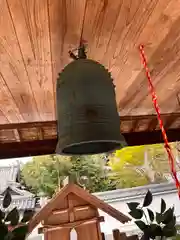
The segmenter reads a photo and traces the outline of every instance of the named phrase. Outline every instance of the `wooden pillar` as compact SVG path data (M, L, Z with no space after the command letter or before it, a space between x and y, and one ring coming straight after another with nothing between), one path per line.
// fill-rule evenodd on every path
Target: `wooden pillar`
M114 240L127 240L126 234L124 233L119 233L121 232L117 229L114 229L113 232L113 236Z
M102 236L100 230L99 232L100 227L98 226L99 224L98 222L94 222L94 223L87 224L80 226L76 228L78 240L102 240Z
M101 233L101 236L102 240L105 240L105 234L103 233Z
M66 228L56 229L50 228L52 229L45 229L43 230L44 236L44 240L70 240L70 230L72 229Z

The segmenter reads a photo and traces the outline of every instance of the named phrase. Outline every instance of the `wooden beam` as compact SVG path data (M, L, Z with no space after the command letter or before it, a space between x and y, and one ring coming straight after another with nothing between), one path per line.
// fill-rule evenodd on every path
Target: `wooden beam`
M0 143L0 159L22 157L41 155L51 154L55 153L56 143L57 145L57 139L50 139L46 140L40 140L25 142ZM163 139L162 136L161 131L155 131L151 132L135 132L127 133L123 134L125 138L128 145L131 146L150 144L163 143ZM180 141L180 129L171 129L167 131L167 135L170 142L176 141Z
M13 131L17 142L20 142L21 140L20 134L18 129L14 129Z
M18 130L25 128L36 128L47 127L51 127L52 125L56 125L56 121L47 121L43 122L26 122L18 123L2 124L0 126L0 130L13 129L20 129Z
M40 234L44 232L45 229L45 233L47 231L52 231L57 230L63 228L73 228L78 225L83 225L99 222L104 222L104 217L102 216L93 218L90 219L82 220L71 222L66 223L57 225L44 225L43 227L39 228L38 229L38 234Z
M18 129L20 130L24 128L39 128L56 126L57 125L57 121L45 121L41 122L28 122L16 123L4 124L0 124L0 130L13 129ZM157 118L156 114L152 114L150 115L140 115L124 116L120 116L120 121L121 123L126 122L133 122L133 124L137 124L138 121L139 123L143 120L144 120L148 119L150 123L153 122L158 124ZM170 120L172 122L178 119L180 119L180 113L169 113L165 114L161 114L161 116L165 125L167 121L167 125L170 126L169 123ZM147 128L148 130L148 125Z
M38 140L43 140L44 139L43 134L43 129L42 128L38 128Z
M13 158L20 157L24 157L41 155L52 154L55 152L55 148L57 143L57 139L52 139L48 140L40 140L24 142L15 142L1 143L0 146L0 159Z

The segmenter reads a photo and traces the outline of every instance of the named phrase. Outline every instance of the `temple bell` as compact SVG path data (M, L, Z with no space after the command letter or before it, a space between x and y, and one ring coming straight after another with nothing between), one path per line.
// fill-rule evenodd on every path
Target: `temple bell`
M117 110L115 96L115 91L111 75L104 67L104 66L97 62L86 58L85 50L84 47L78 50L78 56L76 56L70 52L70 56L75 60L69 63L59 75L57 82L57 119L58 143L56 149L56 154L69 155L98 154L100 153L110 152L118 148L119 149L126 145L124 138L120 133L120 118Z

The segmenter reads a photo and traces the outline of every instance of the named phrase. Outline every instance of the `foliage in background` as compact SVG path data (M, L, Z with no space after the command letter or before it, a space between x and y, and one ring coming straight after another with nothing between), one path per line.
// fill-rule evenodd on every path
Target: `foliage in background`
M176 227L177 231L177 235L172 237L171 239L174 240L180 240L180 225L177 224Z
M71 180L81 185L84 185L91 192L103 191L122 188L128 188L150 184L155 183L159 183L167 181L167 174L170 174L168 159L163 144L158 144L154 145L130 147L127 147L117 151L109 156L110 160L108 164L111 170L107 172L104 167L105 163L105 155L82 156L70 157L51 155L34 157L32 162L28 162L22 169L21 175L23 182L28 188L32 192L36 194L41 192L51 197L58 188L61 187L62 183L66 176L70 176ZM176 143L172 143L171 145L176 157L178 155L175 147Z
M145 185L148 184L166 182L165 174L170 173L168 159L167 154L164 148L163 144L156 144L154 145L148 145L132 147L127 147L117 151L111 155L109 165L112 169L113 174L114 178L117 182L117 188L126 188ZM174 143L170 145L174 151L175 145Z
M104 155L82 156L78 156L68 157L53 155L49 155L45 156L41 156L33 157L32 161L25 164L22 169L21 174L23 180L26 186L32 189L34 193L38 194L42 192L46 195L51 197L58 188L62 186L62 183L66 176L70 176L71 180L73 179L77 184L83 185L91 192L110 190L115 189L116 185L114 181L106 177L104 166Z
M69 170L71 166L71 164L68 157L59 158L54 155L49 155L45 156L41 156L33 157L32 161L28 162L22 167L21 176L22 179L26 186L31 189L32 192L36 194L43 193L47 194L48 196L52 196L57 187L59 186Z
M25 239L28 232L28 223L29 221L32 217L34 213L33 211L29 210L25 210L22 218L20 220L20 215L16 207L14 207L11 211L6 213L5 210L6 209L10 206L12 200L9 188L7 188L3 201L3 203L2 205L4 209L4 211L1 211L0 209L0 239L3 240L23 240Z
M117 181L117 184L119 188L126 188L144 185L148 184L148 180L146 176L142 171L138 170L139 168L138 169L139 165L141 167L143 163L144 159L144 146L141 146L137 147L127 147L120 150L118 150L110 157L109 166L111 167L113 174L114 179Z
M144 239L154 239L158 236L162 237L161 238L165 237L169 237L176 236L177 232L176 226L176 218L174 214L174 207L167 209L166 210L166 205L165 201L161 198L161 208L160 212L158 212L154 213L150 208L148 208L150 204L151 204L153 199L152 195L150 191L148 191L144 199L142 206L137 202L132 202L127 204L130 210L129 214L134 218L136 219L135 223L144 234Z
M91 192L93 192L106 191L116 189L116 182L114 181L109 177L107 175L106 171L104 167L105 167L104 155L95 155L89 156L90 155L87 156L71 157L72 168L70 170L69 175L73 176L71 175L77 176L77 179L79 179L79 184L84 184L84 180L82 183L83 178L80 177L87 177L87 179L85 183L86 188Z

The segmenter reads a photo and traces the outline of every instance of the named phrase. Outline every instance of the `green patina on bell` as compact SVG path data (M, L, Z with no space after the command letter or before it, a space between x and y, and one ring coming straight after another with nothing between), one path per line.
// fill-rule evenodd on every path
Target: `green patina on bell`
M59 75L57 82L57 108L58 130L58 142L56 150L57 154L73 155L90 154L95 154L112 151L118 148L125 146L125 142L123 137L120 133L120 119L117 111L114 86L109 72L98 62L84 58L85 55L81 58L72 57L76 60L66 66L62 72Z

